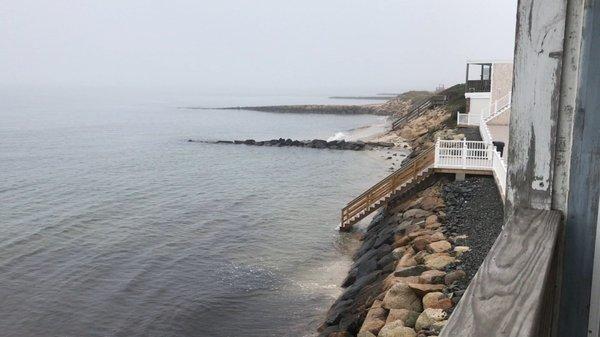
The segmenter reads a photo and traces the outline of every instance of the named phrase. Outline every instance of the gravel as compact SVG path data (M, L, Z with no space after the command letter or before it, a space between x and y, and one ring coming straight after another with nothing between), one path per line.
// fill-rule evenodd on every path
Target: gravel
M456 245L465 245L472 249L462 255L459 264L452 266L448 269L463 269L468 276L457 283L455 291L464 290L479 268L502 229L503 223L503 203L493 177L483 176L469 176L466 180L461 182L457 181L451 182L444 186L442 194L446 205L446 219L445 228L447 236L466 235L466 239L457 240Z
M479 128L469 127L460 127L456 129L459 131L457 132L464 134L466 139L470 141L482 141L482 139L480 133Z

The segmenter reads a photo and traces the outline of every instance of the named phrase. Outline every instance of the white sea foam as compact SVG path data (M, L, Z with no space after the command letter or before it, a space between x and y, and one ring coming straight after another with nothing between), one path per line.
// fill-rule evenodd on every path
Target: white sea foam
M334 136L328 138L327 141L331 141L346 140L347 136L344 132L336 132L334 135Z

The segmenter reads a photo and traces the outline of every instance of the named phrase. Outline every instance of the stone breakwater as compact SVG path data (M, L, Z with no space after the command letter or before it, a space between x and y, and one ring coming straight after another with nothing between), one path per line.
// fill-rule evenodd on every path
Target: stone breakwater
M334 141L328 141L319 139L307 140L296 140L279 138L265 141L256 141L252 139L242 140L235 140L231 141L227 140L211 141L202 141L190 139L187 142L195 142L219 144L239 144L255 146L271 146L282 147L286 146L295 147L302 147L320 149L351 150L355 151L368 150L376 148L391 148L395 146L395 143L383 142L372 142L336 140Z
M279 113L293 113L316 114L332 114L355 115L364 114L385 115L389 115L388 111L383 111L377 108L378 105L280 105L278 106L253 106L220 108L223 110L244 110Z
M464 245L465 236L448 231L445 225L447 217L442 187L449 182L445 176L435 176L423 182L410 193L393 201L389 206L375 217L361 238L362 244L353 257L354 263L342 285L345 290L328 311L324 322L319 328L320 337L411 337L438 336L464 291L459 282L467 276L461 268L460 258L471 249Z

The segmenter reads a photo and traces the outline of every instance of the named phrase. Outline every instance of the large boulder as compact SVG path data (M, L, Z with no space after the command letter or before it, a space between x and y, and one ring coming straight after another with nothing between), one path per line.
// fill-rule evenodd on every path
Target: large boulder
M439 229L442 225L442 224L438 222L434 222L436 223L428 224L424 227L427 229L431 229L434 230Z
M397 267L394 273L394 276L399 277L418 276L425 272L429 270L428 268L422 265L415 265L417 266L404 267L400 267L402 266Z
M456 260L455 258L451 256L446 253L434 253L436 254L432 254L425 257L425 265L431 269L436 269L440 270L447 266L448 265L455 262Z
M371 308L368 312L361 328L360 331L368 331L374 334L377 334L385 324L387 313L386 309L379 307Z
M406 284L407 285L411 283L418 283L419 281L419 277L415 276L401 277L397 277L393 275L395 274L390 274L384 279L383 284L383 290L386 291L392 287L394 285L398 283Z
M398 260L402 258L402 257L405 253L409 247L410 246L405 245L394 249L392 252L392 254L393 258Z
M443 208L444 207L444 203L443 199L438 197L432 196L426 196L428 197L424 197L421 203L421 208L425 210L431 211L437 209Z
M375 334L379 333L379 332L384 326L386 321L377 319L378 320L373 320L365 321L362 326L360 332L368 331L369 332Z
M444 281L446 285L450 285L456 281L466 277L466 272L463 272L465 271L459 269L451 272L446 275L445 276Z
M422 210L424 209L415 208L414 209L410 209L405 212L404 211L403 217L406 218L421 218L426 217L432 214L430 211Z
M378 337L416 337L417 335L415 331L411 328L403 326L401 321L395 321L390 324L385 326L378 335Z
M422 306L421 301L414 292L407 284L397 283L388 290L383 300L383 307L387 309L405 309L413 311L422 311Z
M431 215L426 218L426 225L430 225L434 223L438 222L438 218L437 215Z
M453 304L451 299L444 294L440 292L432 292L426 294L423 298L423 306L425 309L429 308L446 310L452 308Z
M343 314L352 307L353 300L337 300L332 306L329 310L326 317L325 321L325 325L337 325L339 322Z
M434 323L444 321L447 316L443 309L436 309L428 308L423 311L419 316L415 324L415 330L418 331L426 329L431 328Z
M446 274L445 272L437 270L430 270L423 272L419 277L420 283L424 283L428 284L443 283L444 281L444 277Z
M444 234L440 232L433 232L429 237L430 242L434 242L444 240L446 240L446 238Z
M447 241L446 240L442 240L440 241L432 242L427 245L427 251L431 252L432 253L439 253L448 251L452 248L451 244Z
M317 148L320 149L326 148L328 144L327 145L327 141L319 139L315 139L311 141L311 147Z
M415 283L411 283L408 285L418 296L423 296L428 293L433 292L441 291L446 287L442 284L425 284Z
M399 320L403 322L405 326L414 328L416 321L420 314L419 312L409 310L405 309L391 309L388 315L386 320L386 324L389 324L395 321Z
M369 331L362 331L358 333L357 337L377 337L377 336Z
M430 241L428 237L429 236L420 236L416 238L415 238L412 243L412 247L414 251L421 251L425 249L429 245Z

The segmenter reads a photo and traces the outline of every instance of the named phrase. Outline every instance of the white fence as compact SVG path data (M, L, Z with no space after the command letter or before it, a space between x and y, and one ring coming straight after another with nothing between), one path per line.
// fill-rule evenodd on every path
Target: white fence
M494 146L488 141L447 140L443 140L437 139L435 146L435 154L434 167L441 169L451 169L474 170L492 171L498 183L503 198L506 187L506 165Z
M479 129L481 137L483 142L490 143L490 145L493 141L490 130L489 129L486 123L482 120L479 126Z
M509 92L508 94L501 98L495 101L494 108L494 114L497 114L509 107L511 106L512 92Z
M493 170L494 176L498 184L500 192L503 198L505 197L506 186L507 174L507 169L506 165L504 161L500 155L500 153L494 150L493 153L492 160Z
M453 140L438 140L436 144L436 155L434 164L436 168L450 168L492 170L492 159L491 152L493 149L492 144L479 141Z
M488 121L497 116L507 109L511 107L512 92L509 92L508 94L494 102L493 106L485 107L481 109L480 113L457 113L457 123L460 127L465 125L470 126L479 126L482 122L484 123Z

